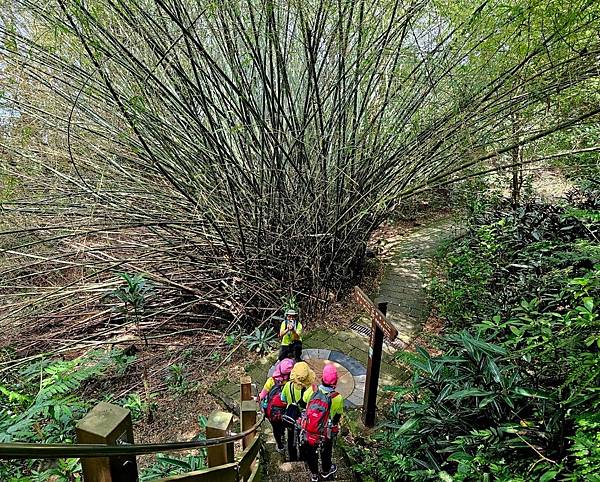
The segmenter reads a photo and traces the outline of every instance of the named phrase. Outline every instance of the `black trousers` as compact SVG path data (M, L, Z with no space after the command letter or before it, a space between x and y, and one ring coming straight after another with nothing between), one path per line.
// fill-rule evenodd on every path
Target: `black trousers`
M288 449L289 461L299 461L298 447L296 444L296 431L295 427L290 427L288 426L286 430L287 432L287 445Z
M280 350L279 356L278 360L282 360L285 358L294 358L296 362L301 361L302 347L302 341L295 341L288 345L281 345Z
M302 457L306 462L312 474L319 474L319 447L310 445L306 443L302 447ZM333 438L322 441L320 447L322 472L327 473L330 471L332 463Z
M286 428L283 422L271 422L274 437L278 448L284 447L285 429Z

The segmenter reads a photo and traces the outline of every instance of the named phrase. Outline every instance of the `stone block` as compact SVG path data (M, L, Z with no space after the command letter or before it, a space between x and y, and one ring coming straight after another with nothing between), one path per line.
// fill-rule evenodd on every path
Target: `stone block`
M326 347L332 351L339 351L345 353L347 353L353 349L354 347L351 345L346 341L333 338L329 340Z
M358 360L353 357L343 353L336 351L332 351L329 357L329 360L336 362L345 367L353 376L362 375L366 375L366 369L364 365Z
M279 468L281 473L294 474L304 474L307 470L306 465L302 462L285 462L281 464Z
M357 338L349 340L348 341L348 345L353 348L351 349L356 349L366 351L369 349L369 338L365 337L359 337L361 338Z
M364 392L362 393L355 391L348 397L348 401L357 407L362 407L364 398Z
M368 352L367 350L359 349L353 349L347 354L351 357L354 358L361 363L366 367L368 362Z
M314 358L318 359L327 360L329 359L331 351L330 349L326 349L322 348L316 350L316 353Z

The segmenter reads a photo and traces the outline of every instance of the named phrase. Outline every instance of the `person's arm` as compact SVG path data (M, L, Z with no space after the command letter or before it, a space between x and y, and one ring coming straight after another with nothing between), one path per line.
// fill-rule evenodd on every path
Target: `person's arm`
M294 329L292 329L292 337L294 340L298 340L301 338L302 328L302 324L298 321L297 321L294 327Z
M273 377L270 377L266 382L262 390L259 395L259 400L263 400L267 395L273 387L275 382L274 381Z
M332 424L334 427L338 426L340 421L343 414L344 406L344 402L342 396L338 394L332 401L331 414Z
M280 338L284 337L288 330L287 329L287 323L285 320L281 323L280 328L279 336Z

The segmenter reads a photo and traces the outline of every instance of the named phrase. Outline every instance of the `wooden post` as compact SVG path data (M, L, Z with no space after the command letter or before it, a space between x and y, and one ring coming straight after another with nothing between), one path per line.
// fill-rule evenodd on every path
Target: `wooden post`
M241 402L240 416L241 424L241 430L242 432L252 427L256 423L257 417L257 405L255 401L251 400L245 400ZM242 443L242 448L244 449L248 447L254 439L256 435L255 433L251 433L243 438Z
M373 427L375 423L376 403L379 376L380 372L384 333L374 318L372 324L371 337L369 351L365 389L363 408L363 422L366 427ZM385 317L387 310L387 302L378 303L378 308Z
M240 399L241 401L252 400L251 385L251 377L247 376L242 376L240 382Z
M213 411L209 417L206 428L206 439L218 438L227 436L232 424L233 415L229 413L218 411ZM207 460L209 468L234 462L234 444L231 442L226 444L207 447Z
M104 402L99 402L76 426L77 443L116 445L134 442L130 411L119 406ZM138 473L136 459L134 455L128 456L98 457L81 459L84 482L138 482Z
M363 408L363 422L366 427L373 427L375 420L377 390L382 356L383 342L384 334L391 342L398 337L398 330L386 319L387 307L387 302L379 302L377 307L357 285L354 290L354 298L358 304L364 308L369 314L372 320L372 326L367 371Z

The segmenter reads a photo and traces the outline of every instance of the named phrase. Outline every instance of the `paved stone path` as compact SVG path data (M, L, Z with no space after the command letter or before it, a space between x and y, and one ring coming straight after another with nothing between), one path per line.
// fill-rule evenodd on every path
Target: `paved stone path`
M429 308L427 304L425 288L425 276L427 269L436 250L446 240L454 238L460 235L462 230L453 219L446 218L417 229L417 230L404 236L399 237L387 243L386 250L391 251L391 259L387 266L377 297L384 301L388 301L387 319L398 329L400 340L407 343L420 329L429 312Z

